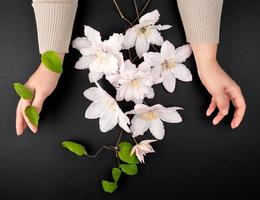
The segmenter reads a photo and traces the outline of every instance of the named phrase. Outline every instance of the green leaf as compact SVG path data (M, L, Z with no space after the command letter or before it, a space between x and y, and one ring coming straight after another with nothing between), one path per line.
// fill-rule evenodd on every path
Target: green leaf
M19 96L24 99L32 99L33 97L33 92L30 91L27 87L20 83L13 83L13 87L15 90L18 96Z
M116 183L115 182L111 182L104 180L102 180L102 186L104 191L109 193L113 193L117 188L118 187Z
M120 164L119 166L122 170L122 171L128 175L136 175L138 172L138 166L135 164Z
M85 147L80 144L76 143L72 141L63 141L62 144L62 146L75 154L79 156L87 155L87 153L85 149Z
M35 126L38 127L39 117L40 119L39 114L37 110L34 106L27 106L25 109L25 114L28 118L31 123Z
M44 65L45 66L50 70L57 73L62 73L63 69L62 68L62 62L60 56L54 51L46 51L46 52L42 54L41 60Z
M120 151L118 153L120 159L125 162L131 164L138 164L139 162L135 154L131 155L130 154L133 147L133 145L129 143L124 141L119 144Z
M116 183L117 183L119 179L122 172L119 168L113 168L112 171L112 175L115 182Z

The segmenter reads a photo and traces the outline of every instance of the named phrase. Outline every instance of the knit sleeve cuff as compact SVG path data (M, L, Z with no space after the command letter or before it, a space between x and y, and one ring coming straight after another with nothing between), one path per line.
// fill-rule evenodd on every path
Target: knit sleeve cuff
M34 10L36 21L37 30L38 38L39 50L41 54L46 51L51 50L55 51L59 53L68 53L69 46L71 38L73 25L78 3L77 0L33 0L32 6Z
M177 0L180 13L184 28L187 42L192 43L202 42L207 43L218 43L219 41L220 24L222 8L223 4L223 0Z

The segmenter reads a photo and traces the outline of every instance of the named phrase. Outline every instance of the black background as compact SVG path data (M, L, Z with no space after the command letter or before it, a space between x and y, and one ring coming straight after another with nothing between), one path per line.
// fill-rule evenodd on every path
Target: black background
M101 144L113 144L118 137L119 127L103 135L99 132L97 120L88 120L84 118L84 111L90 103L82 94L84 90L90 86L87 76L87 71L80 71L72 68L79 57L79 53L72 48L65 59L64 72L57 88L51 97L47 99L41 114L40 131L35 135L28 130L22 136L17 137L15 131L15 110L18 99L12 88L12 82L25 82L39 64L40 58L38 51L36 27L31 1L27 0L0 0L0 141L0 199L47 199L54 200L61 199L65 200L96 199L142 199L147 198L154 199L163 198L167 195L172 199L259 199L260 157L259 113L260 91L260 28L259 24L260 12L260 2L256 0L251 1L237 0L226 0L224 4L221 27L221 39L218 55L219 60L223 67L240 85L247 102L247 111L244 121L238 129L234 130L230 128L231 115L217 126L211 124L212 117L206 118L205 113L210 97L198 79L194 59L190 59L186 62L193 74L194 80L190 83L177 82L175 94L169 94L159 85L155 87L156 97L148 103L160 103L166 106L177 105L186 109L181 112L184 122L180 124L165 124L166 130L166 137L155 145L156 154L151 154L146 157L146 164L141 166L140 172L137 176L129 177L124 176L120 181L120 187L113 195L103 193L100 183L102 179L111 179L110 170L116 163L113 153L105 151L96 159L86 159L75 156L60 147L61 141L70 139L80 141L87 146L88 152L94 152ZM118 15L111 0L87 1L80 0L73 33L73 38L83 35L83 25L87 24L100 31L103 37L107 38L111 33L123 31L125 24ZM153 0L147 10L158 9L161 14L160 23L174 25L172 29L164 32L164 37L179 46L185 43L185 37L176 2L172 0ZM135 17L133 4L131 0L120 0L119 4L126 15L133 19ZM137 1L142 4L141 0Z

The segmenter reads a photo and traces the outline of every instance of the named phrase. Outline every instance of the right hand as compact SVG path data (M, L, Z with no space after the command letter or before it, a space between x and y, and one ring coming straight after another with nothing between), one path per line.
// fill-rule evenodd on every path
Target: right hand
M18 103L16 113L16 129L17 135L21 135L26 127L28 126L31 130L31 131L35 133L38 131L38 127L35 127L29 120L25 114L25 108L30 105L35 106L39 114L41 110L44 102L47 97L53 92L57 85L58 81L60 77L60 74L51 71L42 64L38 67L38 68L32 75L25 84L25 86L29 88L30 90L34 92L34 99L30 100L26 100L21 98ZM64 54L60 54L60 56L63 62Z

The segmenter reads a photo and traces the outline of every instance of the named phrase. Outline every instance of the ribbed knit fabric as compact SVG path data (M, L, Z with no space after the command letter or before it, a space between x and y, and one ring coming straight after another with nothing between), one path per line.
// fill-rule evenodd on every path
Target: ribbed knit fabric
M36 19L38 38L40 54L48 50L53 50L62 53L67 53L71 37L73 25L78 3L78 0L33 0L32 5L34 9ZM178 5L185 31L187 42L192 43L198 42L213 43L218 43L219 41L220 22L223 0L177 0Z
M61 53L67 53L71 37L74 20L77 8L78 2L77 0L33 0L32 7L33 5L36 21L38 38L39 48L40 53L43 53L48 50L52 50Z
M185 30L186 38L187 42L192 43L196 43L200 42L207 43L218 43L219 39L220 25L223 0L177 0L178 6L183 24Z

